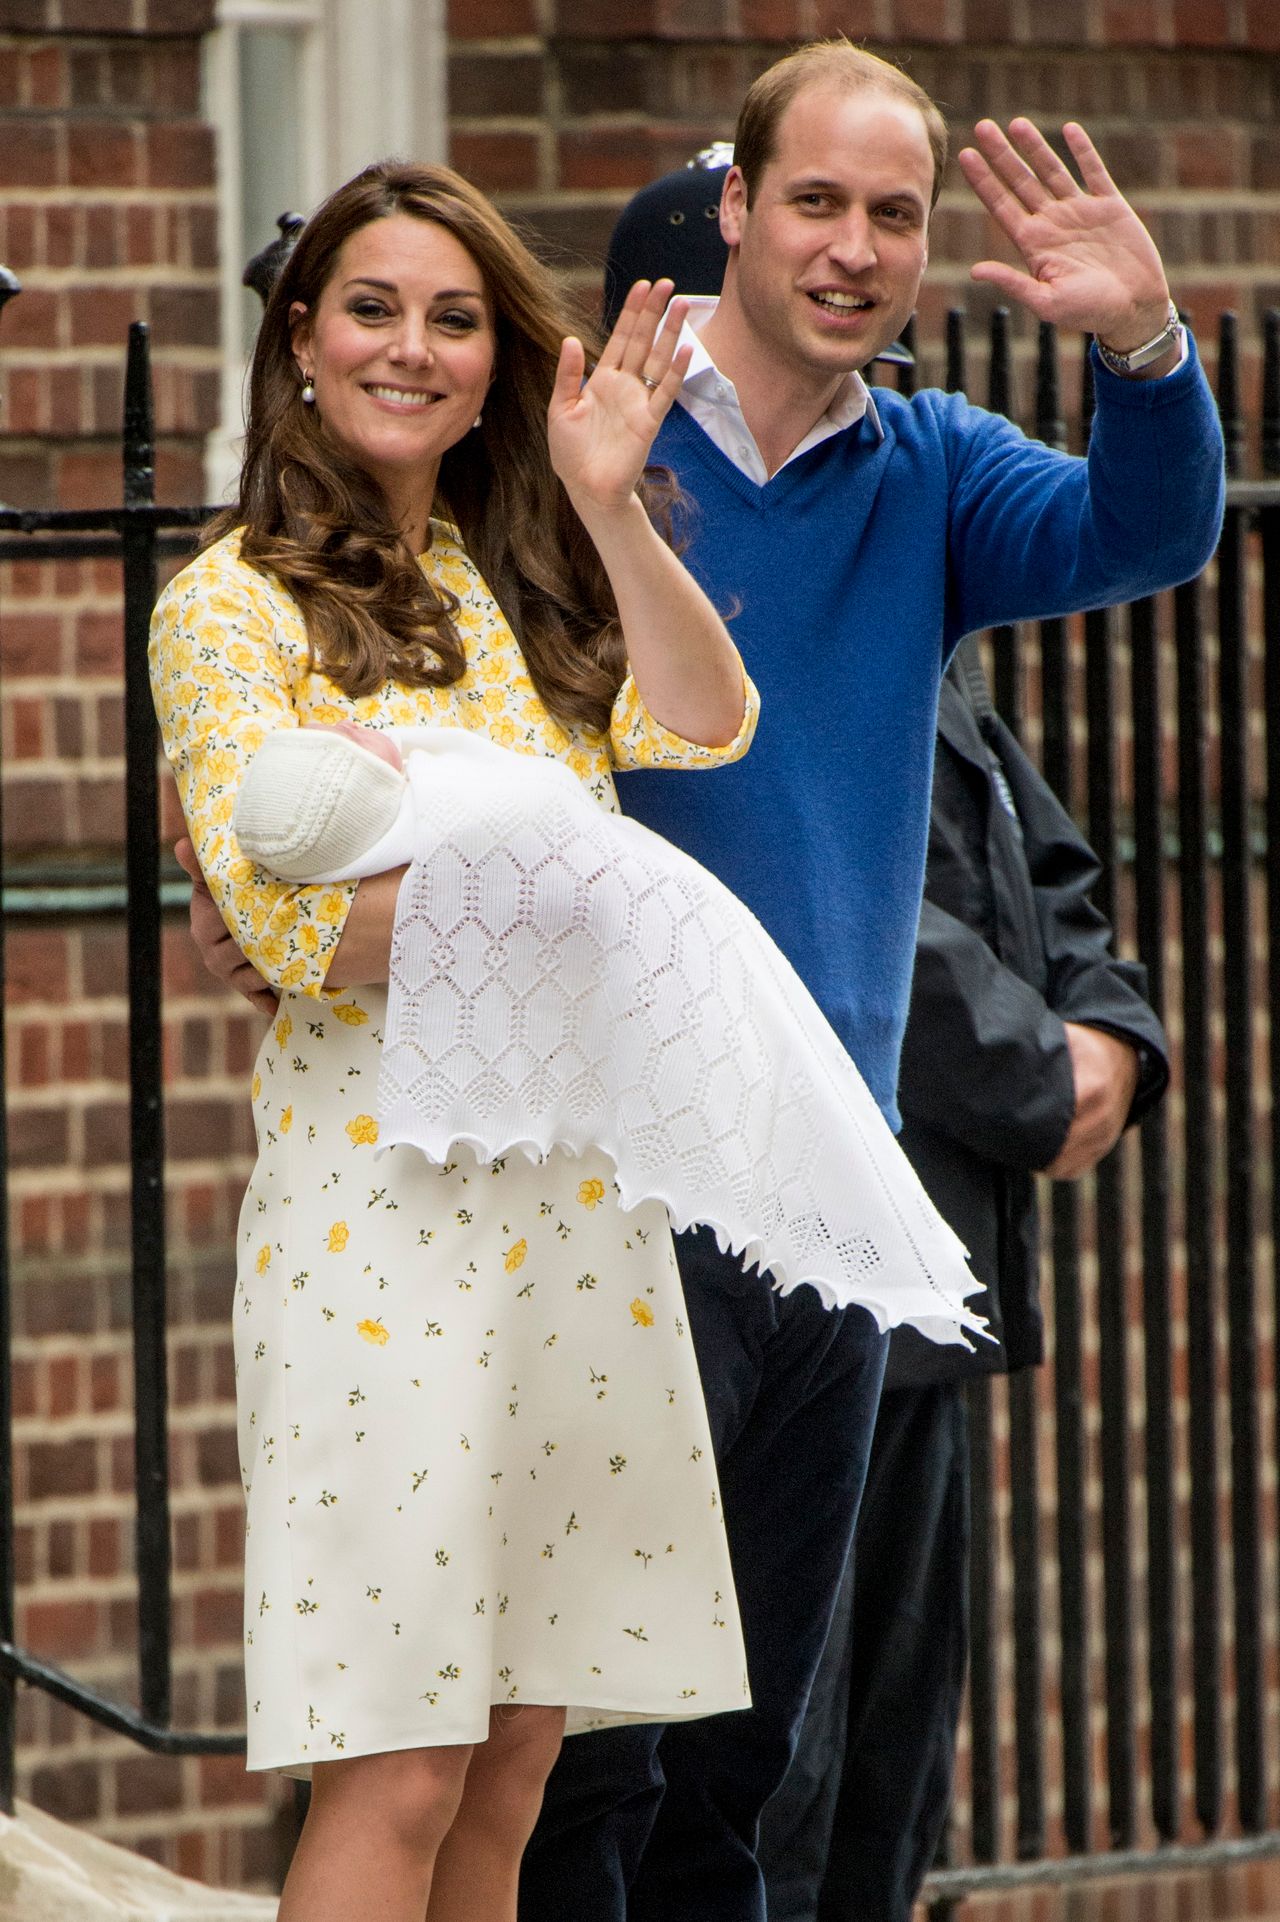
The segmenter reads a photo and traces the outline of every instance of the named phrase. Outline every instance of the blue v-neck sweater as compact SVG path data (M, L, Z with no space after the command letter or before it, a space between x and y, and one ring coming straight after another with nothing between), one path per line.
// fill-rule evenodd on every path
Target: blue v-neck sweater
M797 969L858 1065L891 1125L898 1127L895 1091L921 897L940 674L953 647L968 631L1126 600L1195 575L1213 552L1222 515L1223 461L1216 411L1193 351L1183 368L1163 381L1128 383L1097 369L1097 410L1087 463L1049 450L999 418L935 390L907 398L876 390L884 438L865 420L829 438L758 486L734 466L680 406L673 408L654 448L693 502L687 562L725 615L763 701L756 741L741 763L709 773L627 773L618 782L623 807L706 864L752 908Z

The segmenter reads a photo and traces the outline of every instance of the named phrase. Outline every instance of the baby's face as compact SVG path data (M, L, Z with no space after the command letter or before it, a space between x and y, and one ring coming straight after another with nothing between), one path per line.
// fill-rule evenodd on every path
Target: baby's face
M317 731L333 732L341 734L365 748L397 770L403 767L401 754L394 741L386 734L378 730L350 721L344 721L334 724L309 724Z

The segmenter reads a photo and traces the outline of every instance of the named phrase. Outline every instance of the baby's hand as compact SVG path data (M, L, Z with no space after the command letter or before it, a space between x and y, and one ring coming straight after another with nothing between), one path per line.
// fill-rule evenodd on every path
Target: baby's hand
M403 766L402 756L395 742L385 732L351 721L327 724L317 723L305 724L310 731L336 732L364 747L397 770L401 770Z

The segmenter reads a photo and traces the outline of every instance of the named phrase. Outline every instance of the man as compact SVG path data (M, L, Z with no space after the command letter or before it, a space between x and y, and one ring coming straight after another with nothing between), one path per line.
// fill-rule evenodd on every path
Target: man
M1043 1350L1035 1170L1066 1178L1086 1172L1160 1098L1169 1078L1163 1031L1145 997L1145 970L1110 953L1110 927L1089 900L1099 872L1096 857L993 709L973 639L954 654L941 688L925 892L898 1087L903 1146L993 1294L979 1303L999 1341L967 1351L900 1330L892 1336L856 1542L792 1767L763 1814L760 1848L771 1922L906 1922L945 1825L967 1650L968 1454L964 1378L1039 1363ZM606 325L636 278L668 277L687 294L706 294L722 284L727 254L716 216L731 151L726 145L639 191L618 218L605 267Z
M922 887L938 685L952 647L968 631L1132 597L1196 573L1213 550L1222 509L1222 447L1211 398L1172 307L1158 252L1079 126L1065 129L1082 187L1029 122L980 123L959 167L1023 262L981 261L973 275L1042 318L1098 337L1097 411L1088 464L1042 449L956 396L870 397L857 372L894 339L915 305L946 148L945 126L927 96L893 67L843 42L801 49L763 74L746 97L719 214L730 255L720 302L694 302L695 359L655 449L692 500L686 559L734 618L735 637L764 700L752 754L699 789L679 776L623 778L623 805L696 855L750 903L806 980L896 1126L895 1088ZM765 1894L755 1854L759 1813L786 1773L851 1539L880 1386L884 1344L865 1313L825 1314L810 1291L771 1298L701 1235L683 1238L680 1262L713 1425L755 1706L735 1717L580 1737L565 1746L521 1880L521 1922L761 1922Z
M1110 928L1088 898L1100 872L1096 857L992 708L973 640L954 655L942 687L925 893L898 1090L904 1121L901 1142L933 1198L967 1245L1000 1346L950 1354L904 1330L894 1333L853 1552L793 1766L765 1812L760 1849L771 1922L907 1922L945 1826L967 1652L968 1449L963 1380L977 1373L1036 1366L1043 1358L1035 1171L1066 1179L1090 1170L1161 1096L1169 1078L1163 1031L1145 998L1145 970L1110 953Z

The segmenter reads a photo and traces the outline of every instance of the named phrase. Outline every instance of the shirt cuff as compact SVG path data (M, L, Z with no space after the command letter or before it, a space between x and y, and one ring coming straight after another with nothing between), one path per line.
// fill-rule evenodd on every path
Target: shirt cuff
M623 769L667 767L693 769L729 764L744 756L754 736L760 709L759 693L743 670L744 706L742 724L733 739L723 746L706 746L688 741L656 720L646 707L630 672L624 680L613 705L609 731L609 745L614 766Z

